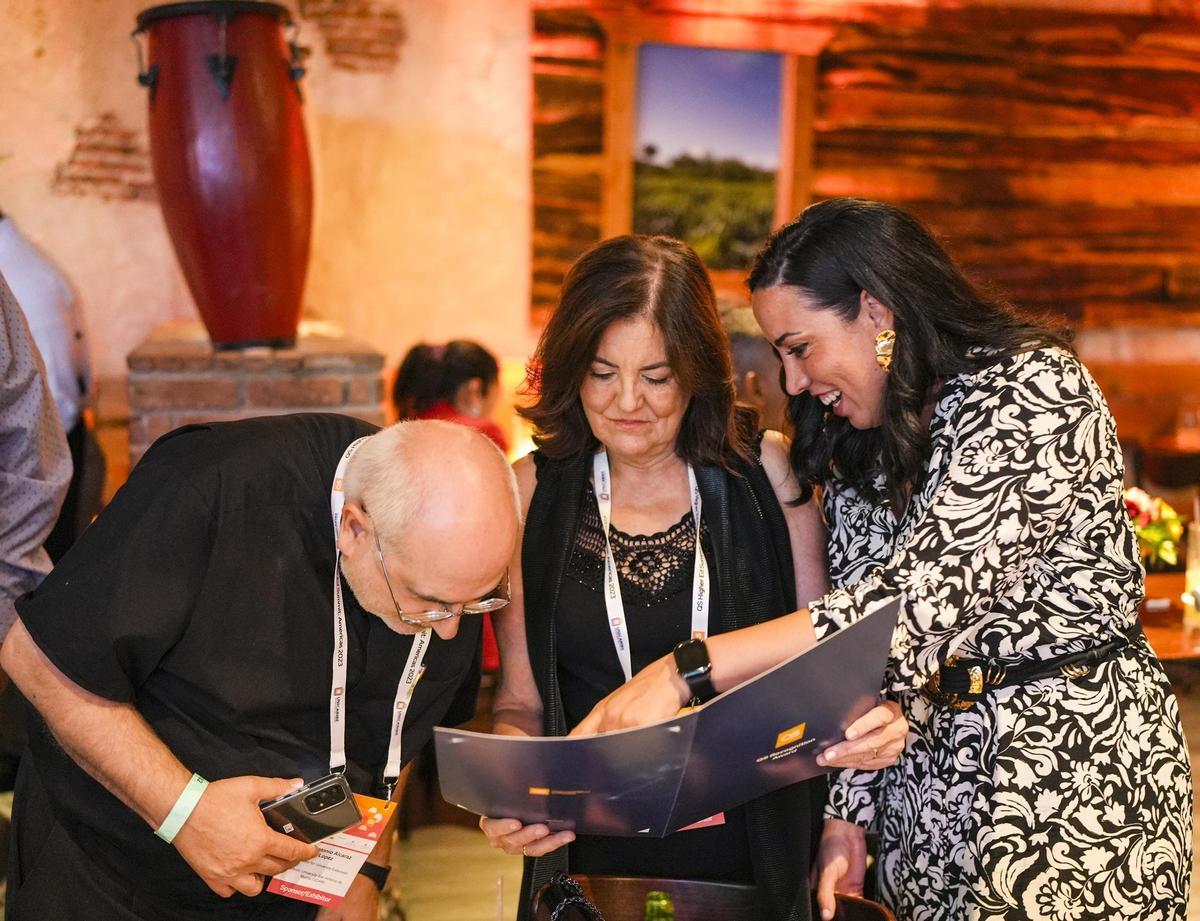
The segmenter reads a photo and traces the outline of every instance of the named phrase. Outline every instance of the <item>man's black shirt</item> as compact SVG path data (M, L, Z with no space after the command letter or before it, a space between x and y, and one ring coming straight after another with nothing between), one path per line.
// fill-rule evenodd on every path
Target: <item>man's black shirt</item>
M134 470L125 486L39 588L18 603L18 613L37 645L64 674L81 687L108 700L133 703L184 766L211 781L239 775L313 779L328 772L335 546L329 499L334 472L346 445L376 428L359 420L333 415L301 414L178 429L158 441ZM35 717L30 734L33 762L59 819L78 845L103 868L174 907L225 905L150 827L73 763ZM343 580L349 642L346 739L348 780L356 791L379 795L397 684L412 642L363 610ZM469 670L480 637L480 619L467 617L452 642L433 637L403 732L404 761L411 759L426 742ZM115 737L109 743L119 753L126 741Z

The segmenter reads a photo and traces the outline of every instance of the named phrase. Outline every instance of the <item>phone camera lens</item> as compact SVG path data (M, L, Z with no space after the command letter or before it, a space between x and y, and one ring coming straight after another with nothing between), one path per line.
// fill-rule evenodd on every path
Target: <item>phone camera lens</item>
M310 794L305 797L304 802L308 812L314 814L330 808L344 801L346 797L344 791L338 786L333 786Z

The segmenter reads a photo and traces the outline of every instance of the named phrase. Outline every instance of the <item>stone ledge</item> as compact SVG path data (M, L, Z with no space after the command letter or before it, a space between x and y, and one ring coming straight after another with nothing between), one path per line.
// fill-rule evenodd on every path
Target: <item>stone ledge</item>
M382 426L387 422L382 404L384 356L363 344L325 332L314 334L302 327L295 348L278 350L260 348L237 351L215 351L200 323L172 323L158 328L128 356L129 456L133 465L155 440L175 428L192 423L234 421L259 416L301 412L334 412L361 418Z
M168 324L167 328L160 328L128 355L127 364L130 371L140 373L167 372L277 372L284 374L308 370L379 370L383 368L384 356L362 343L349 339L318 335L304 335L303 328L294 348L288 349L257 348L242 350L216 351L202 330L197 338L192 325Z

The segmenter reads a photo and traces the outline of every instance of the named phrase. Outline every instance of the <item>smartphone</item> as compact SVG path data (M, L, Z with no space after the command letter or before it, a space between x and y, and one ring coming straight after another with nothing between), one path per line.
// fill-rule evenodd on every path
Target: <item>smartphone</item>
M313 843L361 822L361 814L353 794L343 774L331 774L312 782L289 794L260 804L265 820L275 830L308 843Z

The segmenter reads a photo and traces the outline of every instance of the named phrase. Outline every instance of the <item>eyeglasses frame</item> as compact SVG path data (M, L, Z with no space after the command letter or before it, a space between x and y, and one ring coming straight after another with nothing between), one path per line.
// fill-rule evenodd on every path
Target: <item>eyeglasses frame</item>
M451 618L459 614L481 614L499 610L508 605L511 599L511 590L507 570L502 583L502 593L510 597L495 596L462 605L458 613L444 606L440 609L406 614L399 605L389 578L377 530L372 523L371 529L382 574L398 618L403 623L410 626L425 627Z

